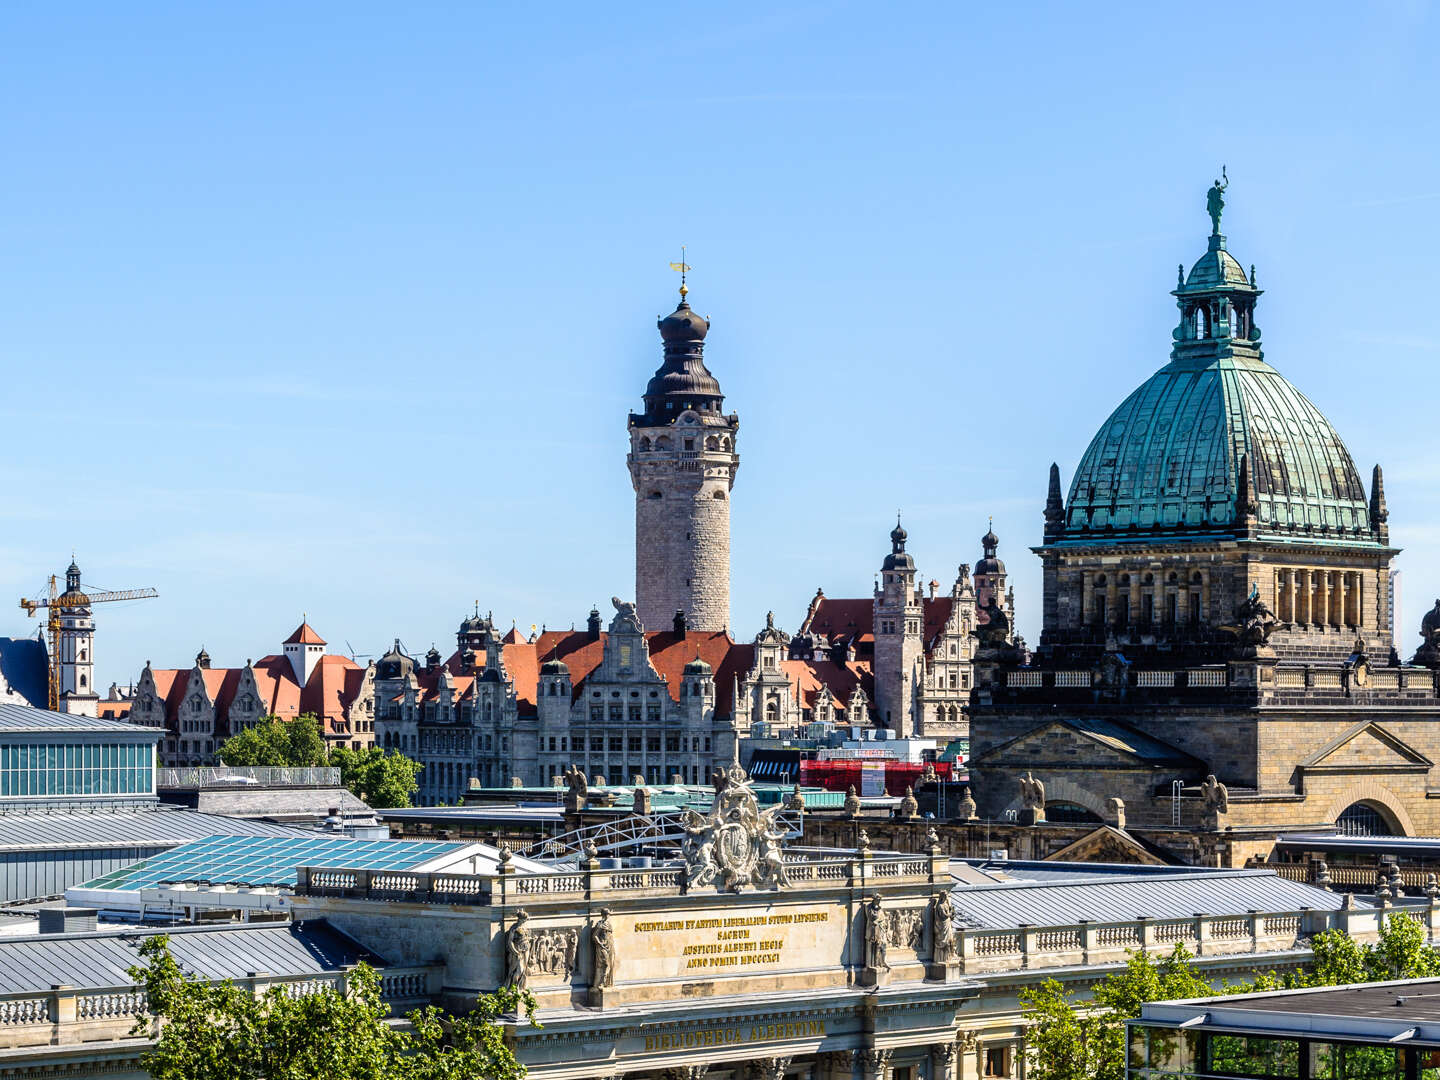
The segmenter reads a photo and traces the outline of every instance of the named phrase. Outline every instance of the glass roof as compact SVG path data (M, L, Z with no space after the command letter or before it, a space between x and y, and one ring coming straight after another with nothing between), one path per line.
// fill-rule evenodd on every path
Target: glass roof
M127 866L85 883L81 888L133 891L176 882L295 887L297 866L322 865L374 870L412 870L437 857L464 848L463 843L386 840L367 841L337 836L297 837L211 836Z

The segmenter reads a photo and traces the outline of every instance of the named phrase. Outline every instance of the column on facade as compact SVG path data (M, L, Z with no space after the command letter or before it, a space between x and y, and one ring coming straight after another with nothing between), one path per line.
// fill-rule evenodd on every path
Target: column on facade
M1129 603L1129 622L1138 626L1142 621L1143 608L1141 574L1137 572L1131 575Z
M1313 571L1314 593L1312 611L1312 623L1323 629L1328 627L1329 621L1329 605L1328 572L1323 570Z
M1294 574L1294 596L1296 608L1294 621L1298 624L1308 625L1310 621L1310 592L1309 571L1305 569L1295 569Z
M1278 569L1275 575L1276 605L1276 616L1283 623L1289 623L1294 621L1292 585L1294 572L1290 569Z
M1201 570L1200 575L1200 614L1202 622L1209 618L1210 606L1211 573L1207 570Z
M1082 626L1088 626L1092 623L1094 616L1094 575L1084 571L1081 578L1082 604L1081 622Z
M1117 618L1119 605L1118 604L1119 574L1108 576L1106 594L1107 598L1106 609L1107 622L1112 622Z

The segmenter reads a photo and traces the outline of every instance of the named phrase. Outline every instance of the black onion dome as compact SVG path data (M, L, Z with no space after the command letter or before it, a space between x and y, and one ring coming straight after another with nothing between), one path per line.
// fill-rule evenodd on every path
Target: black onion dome
M710 664L697 655L696 658L687 663L684 668L683 673L686 676L695 676L700 677L709 676L713 670Z
M568 666L562 661L557 658L553 658L541 665L541 673L544 676L561 677L569 677L570 673Z
M1004 575L1006 571L1005 563L997 557L999 539L991 527L981 539L982 549L985 557L978 561L974 569L974 573L982 575Z
M724 398L719 383L706 367L703 360L704 340L710 326L709 320L697 315L683 298L675 311L657 321L664 345L664 361L647 385L644 395L645 413L632 419L647 425L672 423L685 409L714 413L719 411Z

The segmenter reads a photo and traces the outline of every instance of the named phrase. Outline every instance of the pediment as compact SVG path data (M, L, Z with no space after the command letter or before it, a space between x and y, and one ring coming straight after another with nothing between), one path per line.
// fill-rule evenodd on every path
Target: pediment
M1433 762L1425 755L1378 723L1371 721L1361 721L1346 730L1298 765L1299 769L1311 771L1366 771L1397 768L1426 769L1433 767Z
M1055 852L1045 857L1044 861L1065 862L1082 862L1147 865L1166 865L1163 861L1125 832L1110 825L1099 825L1092 831Z
M1150 769L1159 764L1194 764L1194 760L1180 751L1156 740L1113 724L1082 726L1056 719L986 751L972 759L971 764L985 767L1044 768L1101 768Z

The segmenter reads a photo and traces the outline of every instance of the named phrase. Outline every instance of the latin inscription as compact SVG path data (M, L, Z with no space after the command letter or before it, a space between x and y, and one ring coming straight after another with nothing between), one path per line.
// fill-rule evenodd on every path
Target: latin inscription
M646 1035L645 1040L645 1052L711 1047L782 1039L822 1037L826 1034L824 1021L803 1021L801 1022L762 1024L739 1027L718 1028L670 1034Z
M732 917L642 921L635 924L634 933L655 935L692 934L697 931L714 931L713 939L685 944L681 958L687 971L709 968L741 967L777 963L781 960L784 949L783 929L788 926L828 922L830 914L826 909L820 911Z

